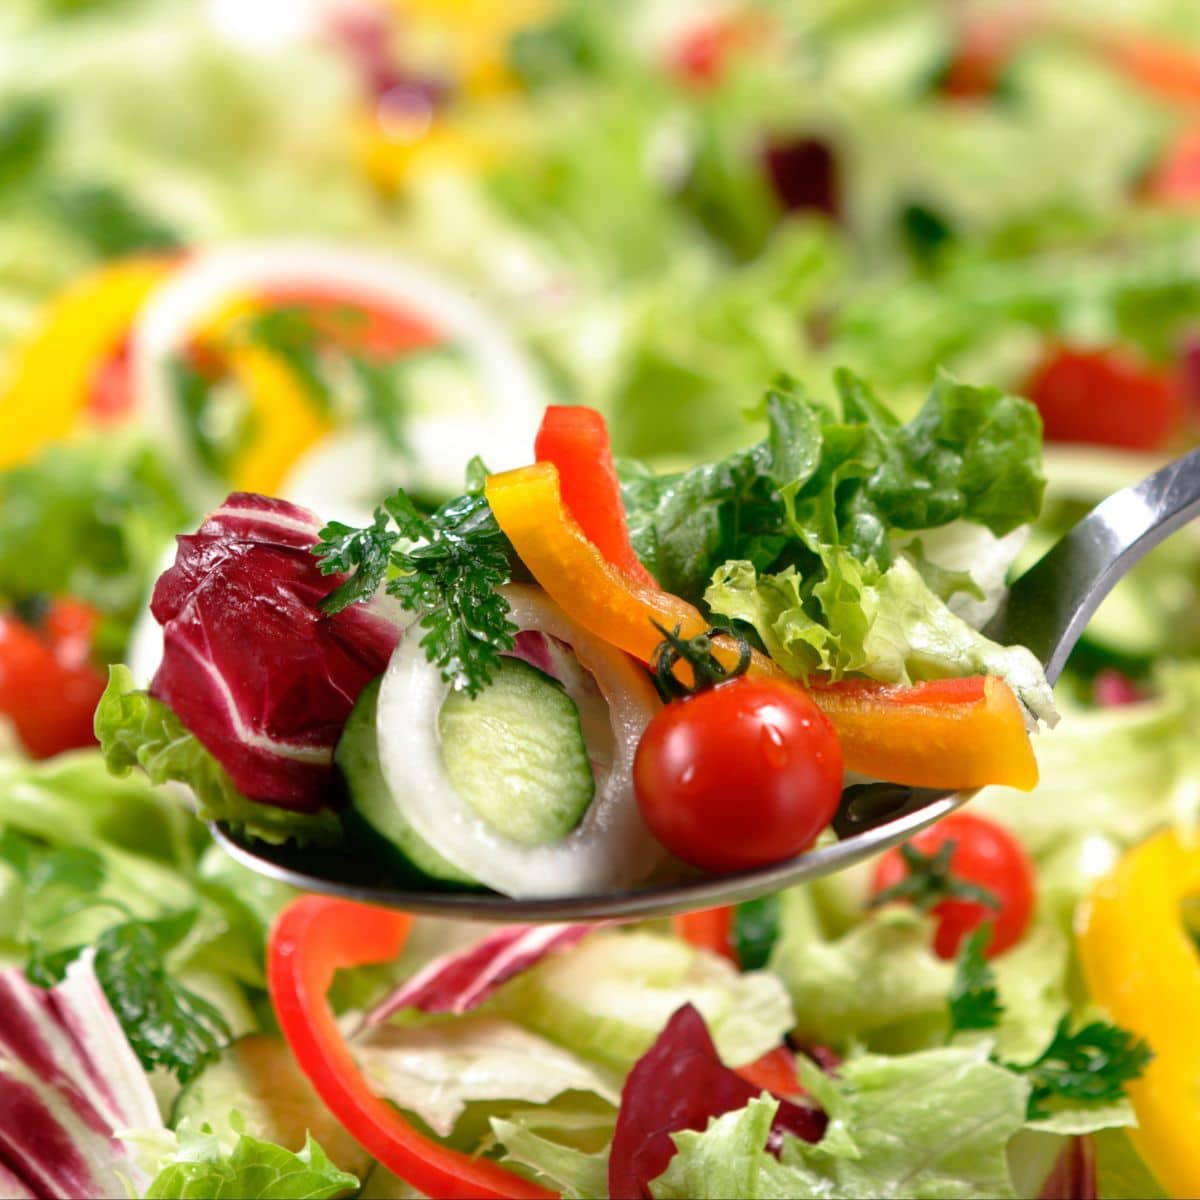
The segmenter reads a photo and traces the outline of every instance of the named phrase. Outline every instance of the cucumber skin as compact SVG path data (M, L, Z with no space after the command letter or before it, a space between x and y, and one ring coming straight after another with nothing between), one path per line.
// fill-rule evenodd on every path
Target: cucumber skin
M368 684L357 700L335 751L335 763L345 784L349 802L342 814L342 821L348 835L405 882L426 886L479 887L477 881L450 863L413 830L397 810L380 768L376 751L376 714L380 682L379 678Z

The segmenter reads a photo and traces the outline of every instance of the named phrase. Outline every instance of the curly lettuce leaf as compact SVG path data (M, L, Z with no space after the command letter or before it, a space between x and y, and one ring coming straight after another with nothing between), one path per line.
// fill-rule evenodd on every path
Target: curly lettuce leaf
M1028 1086L1014 1074L988 1061L986 1047L949 1047L895 1057L861 1054L845 1061L834 1079L811 1072L805 1081L832 1119L824 1140L814 1145L786 1137L778 1162L764 1148L777 1100L764 1096L738 1112L716 1119L704 1133L687 1132L674 1135L678 1151L665 1173L650 1185L655 1200L730 1196L839 1198L865 1196L1012 1197L1014 1193L1006 1156L1007 1143L1023 1126Z
M768 424L767 438L751 448L675 476L657 476L628 466L624 473L624 497L636 550L666 588L696 600L719 565L730 560L749 561L760 573L795 566L816 581L828 571L827 556L838 550L860 564L886 570L893 561L893 538L962 521L978 524L1000 538L1030 521L1039 511L1044 484L1040 458L1041 422L1034 407L1024 400L992 389L971 387L941 373L916 418L903 425L874 395L866 383L844 369L834 373L840 412L813 399L793 381L782 377L767 394L762 408Z
M298 1154L242 1133L231 1151L225 1149L216 1135L204 1129L196 1130L185 1120L177 1131L179 1144L171 1162L163 1167L145 1192L146 1200L196 1200L216 1196L240 1196L266 1200L330 1200L356 1192L360 1184L356 1177L337 1168L311 1136Z
M1052 723L1057 719L1053 696L1042 667L1030 651L1021 646L1003 647L974 629L934 593L911 560L900 556L884 571L873 562L864 563L840 547L821 548L824 578L805 580L793 567L775 575L758 575L752 562L730 561L716 571L704 597L713 613L753 625L771 656L793 675L824 671L836 679L851 672L888 683L905 684L928 679L984 674L1003 677L1033 715Z
M306 814L250 801L237 790L227 772L166 704L136 688L131 671L123 665L114 665L96 712L96 732L109 770L120 778L138 765L155 785L174 781L189 786L195 799L197 815L203 820L224 822L262 840L279 843L292 839L303 842L333 843L340 837L340 825L335 814L327 811Z

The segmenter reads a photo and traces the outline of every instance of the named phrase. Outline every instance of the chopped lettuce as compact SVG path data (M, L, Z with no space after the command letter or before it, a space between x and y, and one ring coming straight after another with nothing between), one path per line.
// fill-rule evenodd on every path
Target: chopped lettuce
M608 1195L608 1154L606 1150L589 1152L540 1136L527 1125L516 1120L493 1118L491 1123L494 1134L505 1149L504 1161L529 1169L538 1177L561 1192L565 1200L604 1200Z
M806 885L783 892L779 899L779 936L769 960L770 970L785 982L797 1014L793 1034L802 1041L841 1047L856 1044L887 1051L923 1048L945 1040L954 966L933 953L933 921L906 905L892 904L862 915L860 920L837 936L828 933L818 890ZM990 963L1004 1010L999 1026L987 1034L1007 1060L1033 1058L1048 1044L1067 1003L1067 934L1051 921L1038 921L1019 944Z
M151 583L165 545L188 519L188 510L169 469L151 446L135 438L107 434L48 447L33 461L0 472L0 599L11 601L66 594L88 602L105 616L98 653L103 657L119 657Z
M183 1123L177 1131L178 1146L144 1193L146 1200L199 1200L215 1196L251 1196L265 1200L325 1200L348 1195L358 1190L359 1179L337 1168L311 1136L298 1154L241 1132L232 1150L226 1150L215 1134Z
M1053 696L1041 665L1030 651L1020 646L1002 647L974 629L933 592L910 560L901 556L882 572L873 561L863 564L843 548L822 548L823 580L809 585L791 567L779 574L758 576L751 562L733 561L717 570L704 598L715 613L753 625L772 657L795 676L822 670L837 678L850 672L893 684L956 676L985 674L1003 677L1033 715L1052 723L1057 719Z
M188 785L195 799L199 818L228 823L258 838L277 843L285 841L334 842L340 836L340 825L334 813L324 810L313 815L249 801L236 788L226 771L165 703L136 688L131 671L121 664L110 668L110 680L96 711L96 730L109 770L120 778L139 765L154 785L172 782Z
M451 1021L438 1021L417 1026L380 1025L354 1039L352 1046L356 1061L377 1094L420 1116L438 1136L449 1136L468 1102L512 1100L543 1104L568 1091L590 1092L616 1105L619 1098L619 1076L585 1060L505 1019L474 1013Z
M852 1198L861 1196L1010 1197L1014 1195L1006 1157L1007 1143L1023 1126L1028 1087L1017 1076L988 1061L986 1047L948 1047L895 1057L861 1054L844 1061L835 1079L808 1072L805 1081L832 1119L824 1139L814 1145L786 1137L778 1162L764 1148L777 1101L766 1096L713 1122L705 1132L675 1134L678 1152L665 1173L650 1185L656 1200L731 1196Z
M793 1020L787 994L776 975L764 971L741 974L725 960L672 938L645 931L620 932L601 929L574 948L548 958L505 985L492 1000L502 1012L575 1052L625 1070L648 1049L674 1012L684 1003L693 1003L707 1023L723 1061L735 1066L749 1062L777 1046Z

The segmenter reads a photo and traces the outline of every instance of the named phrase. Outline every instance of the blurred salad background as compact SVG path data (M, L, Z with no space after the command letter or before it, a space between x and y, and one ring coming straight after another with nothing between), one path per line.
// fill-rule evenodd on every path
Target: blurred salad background
M368 1118L338 1121L303 1076L304 1053L268 994L268 929L293 894L231 862L169 791L109 775L90 730L110 663L129 662L143 684L158 660L145 602L178 534L236 489L283 495L328 517L361 522L398 483L431 506L457 493L477 449L494 470L525 463L545 404L590 404L606 414L618 455L670 470L717 458L762 436L762 390L784 371L826 401L833 369L848 365L911 416L940 368L1032 399L1045 424L1046 505L1019 558L1026 564L1099 499L1194 445L1200 437L1200 11L1185 0L1021 4L898 0L292 0L9 0L0 9L0 1078L0 1195L282 1196L575 1195L742 1196L1160 1196L1200 1189L1200 970L1191 941L1200 886L1200 544L1186 530L1142 563L1098 612L1055 694L1065 720L1036 744L1042 782L1032 794L990 787L967 810L1013 835L1031 861L1031 897L1011 945L987 960L912 902L875 904L878 864L728 911L625 930L578 931L519 952L511 979L483 951L384 1018L362 1015L429 960L475 945L489 930L439 921L342 927L347 943L331 997L365 1079L409 1119L421 1148L387 1149ZM738 1092L680 1006L691 1003L749 1096ZM1130 1041L1085 1036L1101 1018L1130 1031Z

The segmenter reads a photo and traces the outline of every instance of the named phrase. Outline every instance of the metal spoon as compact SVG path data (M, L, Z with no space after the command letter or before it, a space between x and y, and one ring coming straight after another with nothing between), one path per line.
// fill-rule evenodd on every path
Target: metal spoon
M842 869L901 842L967 802L975 791L950 793L882 784L848 788L832 825L839 840L762 869L613 893L555 899L513 899L490 892L411 891L389 882L383 869L353 853L241 842L229 829L214 825L216 839L238 860L262 874L304 889L432 915L505 922L574 921L621 918L651 918L689 910L740 902ZM1200 512L1200 450L1196 450L1102 501L1015 583L984 633L1002 644L1024 644L1040 659L1052 684L1093 613L1110 590L1145 554Z

